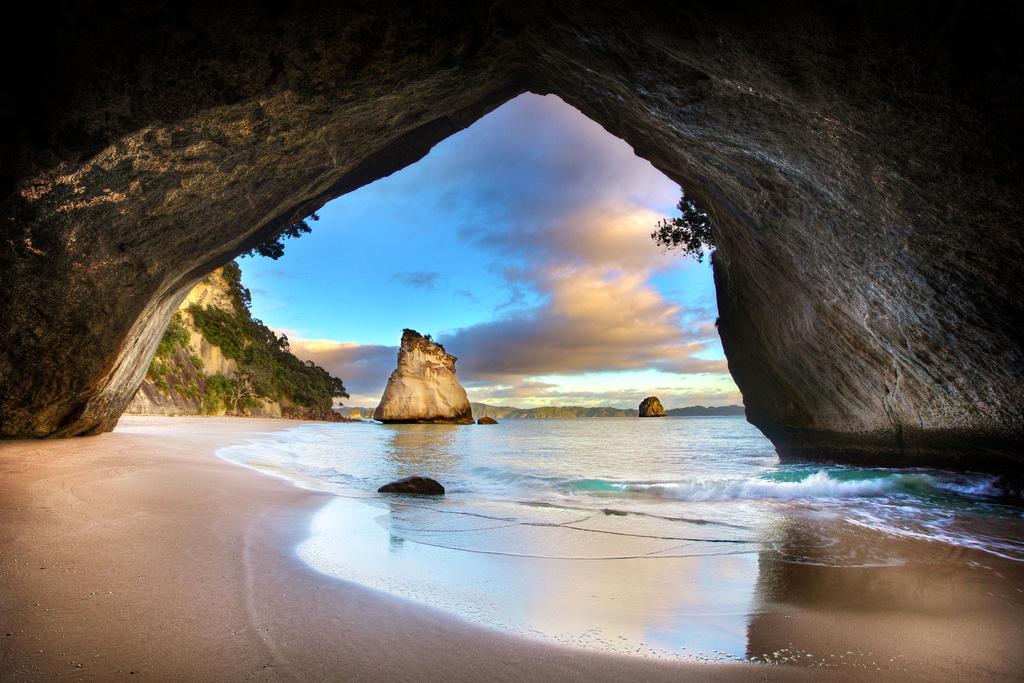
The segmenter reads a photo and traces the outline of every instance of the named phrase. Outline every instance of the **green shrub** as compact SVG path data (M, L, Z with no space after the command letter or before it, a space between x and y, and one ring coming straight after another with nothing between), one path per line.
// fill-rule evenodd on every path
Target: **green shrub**
M246 342L246 328L245 321L218 308L210 307L202 307L193 303L189 309L197 328L201 331L205 339L212 345L220 347L223 354L227 357L237 361L241 359Z
M256 399L251 397L247 397L240 400L236 405L236 409L260 409L263 407L263 403Z
M146 378L150 380L155 382L159 377L159 361L154 357L150 362L146 375Z
M160 357L167 358L173 355L177 347L185 348L190 340L190 334L188 330L185 326L183 316L179 310L172 317L164 334L157 348L156 356Z
M206 378L206 384L207 388L205 396L203 398L201 412L204 414L215 414L219 412L221 408L231 409L231 399L234 389L234 382L221 374L217 374Z

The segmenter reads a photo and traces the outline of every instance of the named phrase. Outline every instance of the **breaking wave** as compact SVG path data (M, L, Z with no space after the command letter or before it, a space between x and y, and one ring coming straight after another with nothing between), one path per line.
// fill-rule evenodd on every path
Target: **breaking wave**
M760 479L709 481L647 482L620 482L592 479L586 479L564 482L560 487L565 493L652 496L690 502L778 499L792 500L805 499L834 499L882 496L897 492L904 492L933 486L926 475L894 475L863 479L840 479L822 470L795 481Z

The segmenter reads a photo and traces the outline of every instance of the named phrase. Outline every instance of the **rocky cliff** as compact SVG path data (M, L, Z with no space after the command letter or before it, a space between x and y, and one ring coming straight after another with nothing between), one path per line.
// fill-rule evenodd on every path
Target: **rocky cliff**
M455 374L455 364L457 358L445 352L443 347L407 328L403 333L398 358L398 366L389 378L380 402L373 414L373 419L387 423L440 423L473 424L472 410L465 390L459 383Z
M0 118L0 436L56 437L109 431L138 388L168 320L192 286L208 273L335 198L418 160L434 145L520 92L554 93L596 121L677 182L710 214L717 228L714 264L723 346L751 420L766 433L782 457L1002 469L1024 469L1024 300L1018 292L1024 253L1020 159L1024 158L1024 18L1017 3L914 0L896 3L718 2L521 2L328 4L164 4L139 12L123 4L86 1L26 4L20 22L6 22ZM22 26L46 25L47 49Z
M249 316L247 305L249 293L241 284L239 268L234 263L213 272L191 290L172 318L151 361L144 381L125 412L129 414L183 415L241 415L255 417L289 417L307 419L340 419L332 410L333 397L345 395L342 383L317 366L301 362L287 351L287 340L278 337ZM296 391L295 384L302 385L303 391Z
M212 307L234 317L237 313L231 292L232 286L225 278L223 268L218 268L191 290L172 318L150 365L145 379L126 410L126 414L181 415L196 415L201 414L222 415L228 413L228 406L206 394L212 389L206 380L217 375L231 381L235 379L238 369L236 360L225 357L220 347L209 342L197 327L189 311L189 306ZM274 401L262 401L260 407L250 406L249 414L271 417L281 417L281 403Z

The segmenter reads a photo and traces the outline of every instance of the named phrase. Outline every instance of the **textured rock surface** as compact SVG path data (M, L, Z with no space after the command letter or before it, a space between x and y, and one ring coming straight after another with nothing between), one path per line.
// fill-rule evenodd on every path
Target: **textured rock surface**
M482 425L491 425L498 424L498 421L494 418L488 416L484 416L477 420L477 424Z
M423 476L410 476L391 482L380 487L377 492L384 493L396 493L430 495L445 495L445 489L442 484L431 478Z
M387 423L440 423L473 424L472 410L465 390L459 383L455 374L456 357L446 353L442 346L431 341L412 330L406 329L403 333L398 358L398 366L389 378L380 402L373 414L373 419Z
M807 3L633 2L545 3L477 2L473 10L426 3L385 3L356 7L244 4L229 9L78 2L25 6L39 15L6 24L0 140L0 349L0 433L7 437L62 436L110 430L137 388L164 324L190 287L208 272L331 199L415 161L433 145L522 90L557 94L630 144L698 199L720 228L714 265L725 351L751 420L772 439L782 457L1002 468L1024 464L1024 380L1021 216L1022 18L1016 3ZM22 26L47 25L47 48Z
M644 399L640 404L638 408L638 417L665 417L666 413L659 399L652 396Z

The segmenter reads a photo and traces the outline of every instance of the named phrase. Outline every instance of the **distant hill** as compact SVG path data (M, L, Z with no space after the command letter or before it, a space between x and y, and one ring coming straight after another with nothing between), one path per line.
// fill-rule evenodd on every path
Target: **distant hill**
M478 419L484 416L509 419L580 418L611 417L638 417L638 409L620 409L608 407L555 406L527 409L504 406L493 406L481 403L471 403L474 417ZM744 415L744 407L737 405L715 407L695 406L666 410L666 416L727 416Z
M484 416L500 419L532 419L567 418L624 417L637 417L638 411L634 409L630 410L625 410L608 407L554 406L526 409L504 406L493 406L481 403L471 403L474 418L478 419Z
M620 409L609 407L556 406L526 409L506 406L493 406L482 403L471 403L474 420L486 416L498 419L594 418L599 417L638 417L637 409ZM744 416L744 407L737 405L727 406L691 406L666 410L666 416ZM344 407L337 410L345 417L371 419L375 408L354 407Z
M717 406L707 407L698 405L681 408L666 410L666 416L740 416L745 415L745 410L743 406L739 405Z

